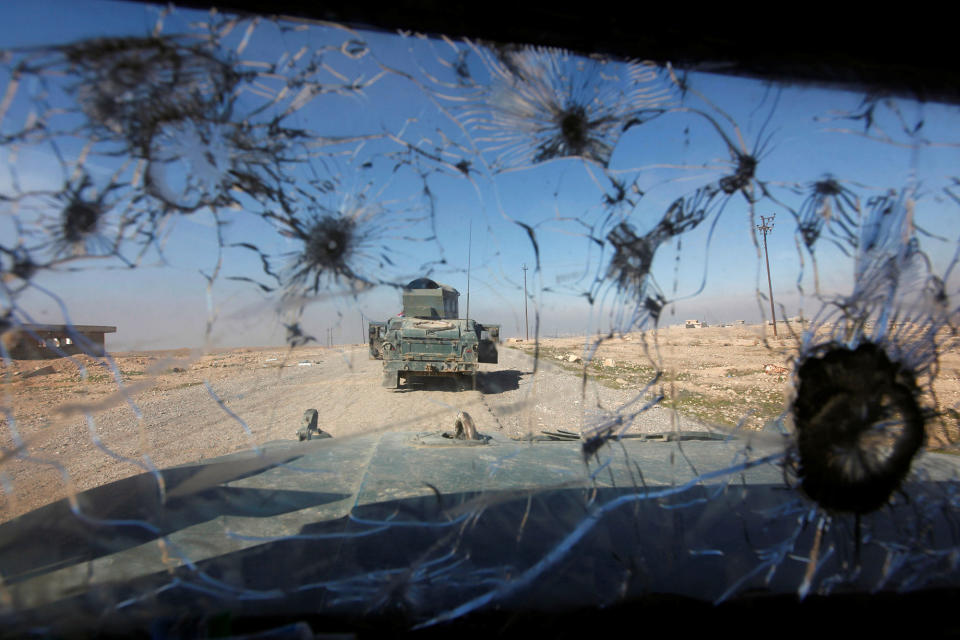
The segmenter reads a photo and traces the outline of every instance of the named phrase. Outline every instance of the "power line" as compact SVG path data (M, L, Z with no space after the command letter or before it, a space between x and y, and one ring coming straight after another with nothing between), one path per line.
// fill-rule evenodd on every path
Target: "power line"
M773 222L776 214L766 217L761 215L762 224L756 227L762 234L763 238L764 250L768 281L768 286L770 301L771 315L773 326L774 337L778 337L773 296L768 252L767 247L767 234L773 230L774 226Z
M524 295L525 317L525 340L529 342L529 327L527 305L527 287L526 274L528 267L523 263L522 269L524 273Z

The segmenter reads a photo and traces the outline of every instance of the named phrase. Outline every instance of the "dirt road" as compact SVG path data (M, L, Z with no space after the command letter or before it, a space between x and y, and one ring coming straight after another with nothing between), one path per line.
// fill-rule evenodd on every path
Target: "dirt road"
M470 412L480 432L514 437L547 429L578 431L599 425L625 406L628 413L642 406L636 389L613 389L582 378L556 364L542 361L535 374L533 357L513 348L501 348L499 365L484 365L475 391L446 378L411 381L394 390L380 387L382 362L369 359L365 345L340 348L242 349L191 357L187 354L115 354L114 361L124 381L123 394L110 370L92 360L20 361L3 386L13 422L6 418L2 446L10 453L20 446L21 455L5 454L0 471L3 487L0 518L4 520L67 495L70 489L83 490L144 471L151 465L161 468L230 453L269 441L295 438L304 410L318 408L320 428L338 439L376 430L434 431L451 429L458 411ZM654 432L672 429L676 413L658 408L644 414L630 429ZM698 424L684 419L678 428L698 429ZM39 369L47 373L30 377L22 375ZM86 380L77 365L86 365Z

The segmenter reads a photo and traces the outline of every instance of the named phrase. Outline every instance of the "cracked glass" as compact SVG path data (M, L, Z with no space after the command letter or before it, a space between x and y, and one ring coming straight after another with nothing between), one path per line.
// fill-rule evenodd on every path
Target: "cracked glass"
M292 621L383 619L403 630L432 628L495 611L546 612L675 597L719 607L749 598L921 593L958 586L958 407L957 306L958 114L950 104L709 74L672 65L527 45L368 30L327 22L131 4L55 5L71 19L47 24L27 7L6 7L0 56L0 394L0 617L11 634L150 629L157 635L243 632L245 617Z

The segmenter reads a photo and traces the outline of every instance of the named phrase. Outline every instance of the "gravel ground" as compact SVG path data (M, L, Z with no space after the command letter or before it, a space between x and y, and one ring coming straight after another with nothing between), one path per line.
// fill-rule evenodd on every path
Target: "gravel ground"
M489 374L482 384L482 396L494 419L499 421L496 426L512 436L536 434L543 430L589 431L607 423L616 416L636 414L648 400L641 393L641 388L613 388L599 384L593 378L584 382L583 378L547 360L540 360L536 373L533 372L533 357L514 349L501 349L500 371ZM632 433L657 433L675 430L702 430L707 428L697 421L658 406L645 411L630 424L628 431ZM516 389L509 388L515 379ZM502 380L509 384L498 384Z
M27 378L22 375L6 376L5 395L23 444L20 457L7 453L0 469L3 485L0 519L5 520L69 494L70 490L83 490L138 473L152 465L160 468L218 456L274 440L295 438L304 410L317 408L320 428L338 438L379 430L451 430L458 411L470 413L480 431L513 438L558 428L578 432L600 426L618 411L635 412L642 404L635 389L610 389L543 360L534 374L533 358L516 349L501 348L499 365L484 365L475 391L446 378L407 382L395 391L380 386L382 362L370 360L365 346L349 346L337 349L243 349L191 357L187 354L115 354L114 359L125 378L125 397L108 371L88 358L88 380L80 378L76 361L53 361L54 372ZM629 427L632 432L660 432L675 429L702 429L699 423L658 407L644 413ZM10 453L17 447L8 418L1 445ZM21 361L16 374L51 365L46 362Z

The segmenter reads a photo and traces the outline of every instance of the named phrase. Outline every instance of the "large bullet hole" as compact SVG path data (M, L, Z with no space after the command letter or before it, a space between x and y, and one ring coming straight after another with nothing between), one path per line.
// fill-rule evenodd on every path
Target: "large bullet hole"
M854 350L837 347L821 356L807 359L800 367L798 389L793 409L798 436L799 472L803 492L826 509L864 514L882 507L900 485L910 468L911 461L924 442L924 420L916 399L919 392L912 373L890 359L879 346L867 342Z
M317 293L325 281L334 282L344 279L350 281L357 278L350 263L363 243L363 238L357 223L352 217L326 215L312 220L305 229L297 229L296 233L303 242L303 248L291 266L288 283L292 287L306 286L306 291Z
M555 111L552 125L544 129L545 141L538 146L534 161L541 162L560 157L582 157L594 160L604 165L608 162L612 147L604 140L605 128L610 122L599 113L592 121L584 105L573 104L565 109Z
M349 258L351 251L352 238L355 228L355 224L351 219L325 216L314 224L308 232L305 250L305 262L314 266L318 270L341 272L346 268L345 262Z
M562 138L565 142L567 147L572 155L577 155L583 152L587 143L588 131L590 124L585 110L581 105L576 105L560 116L560 126Z

